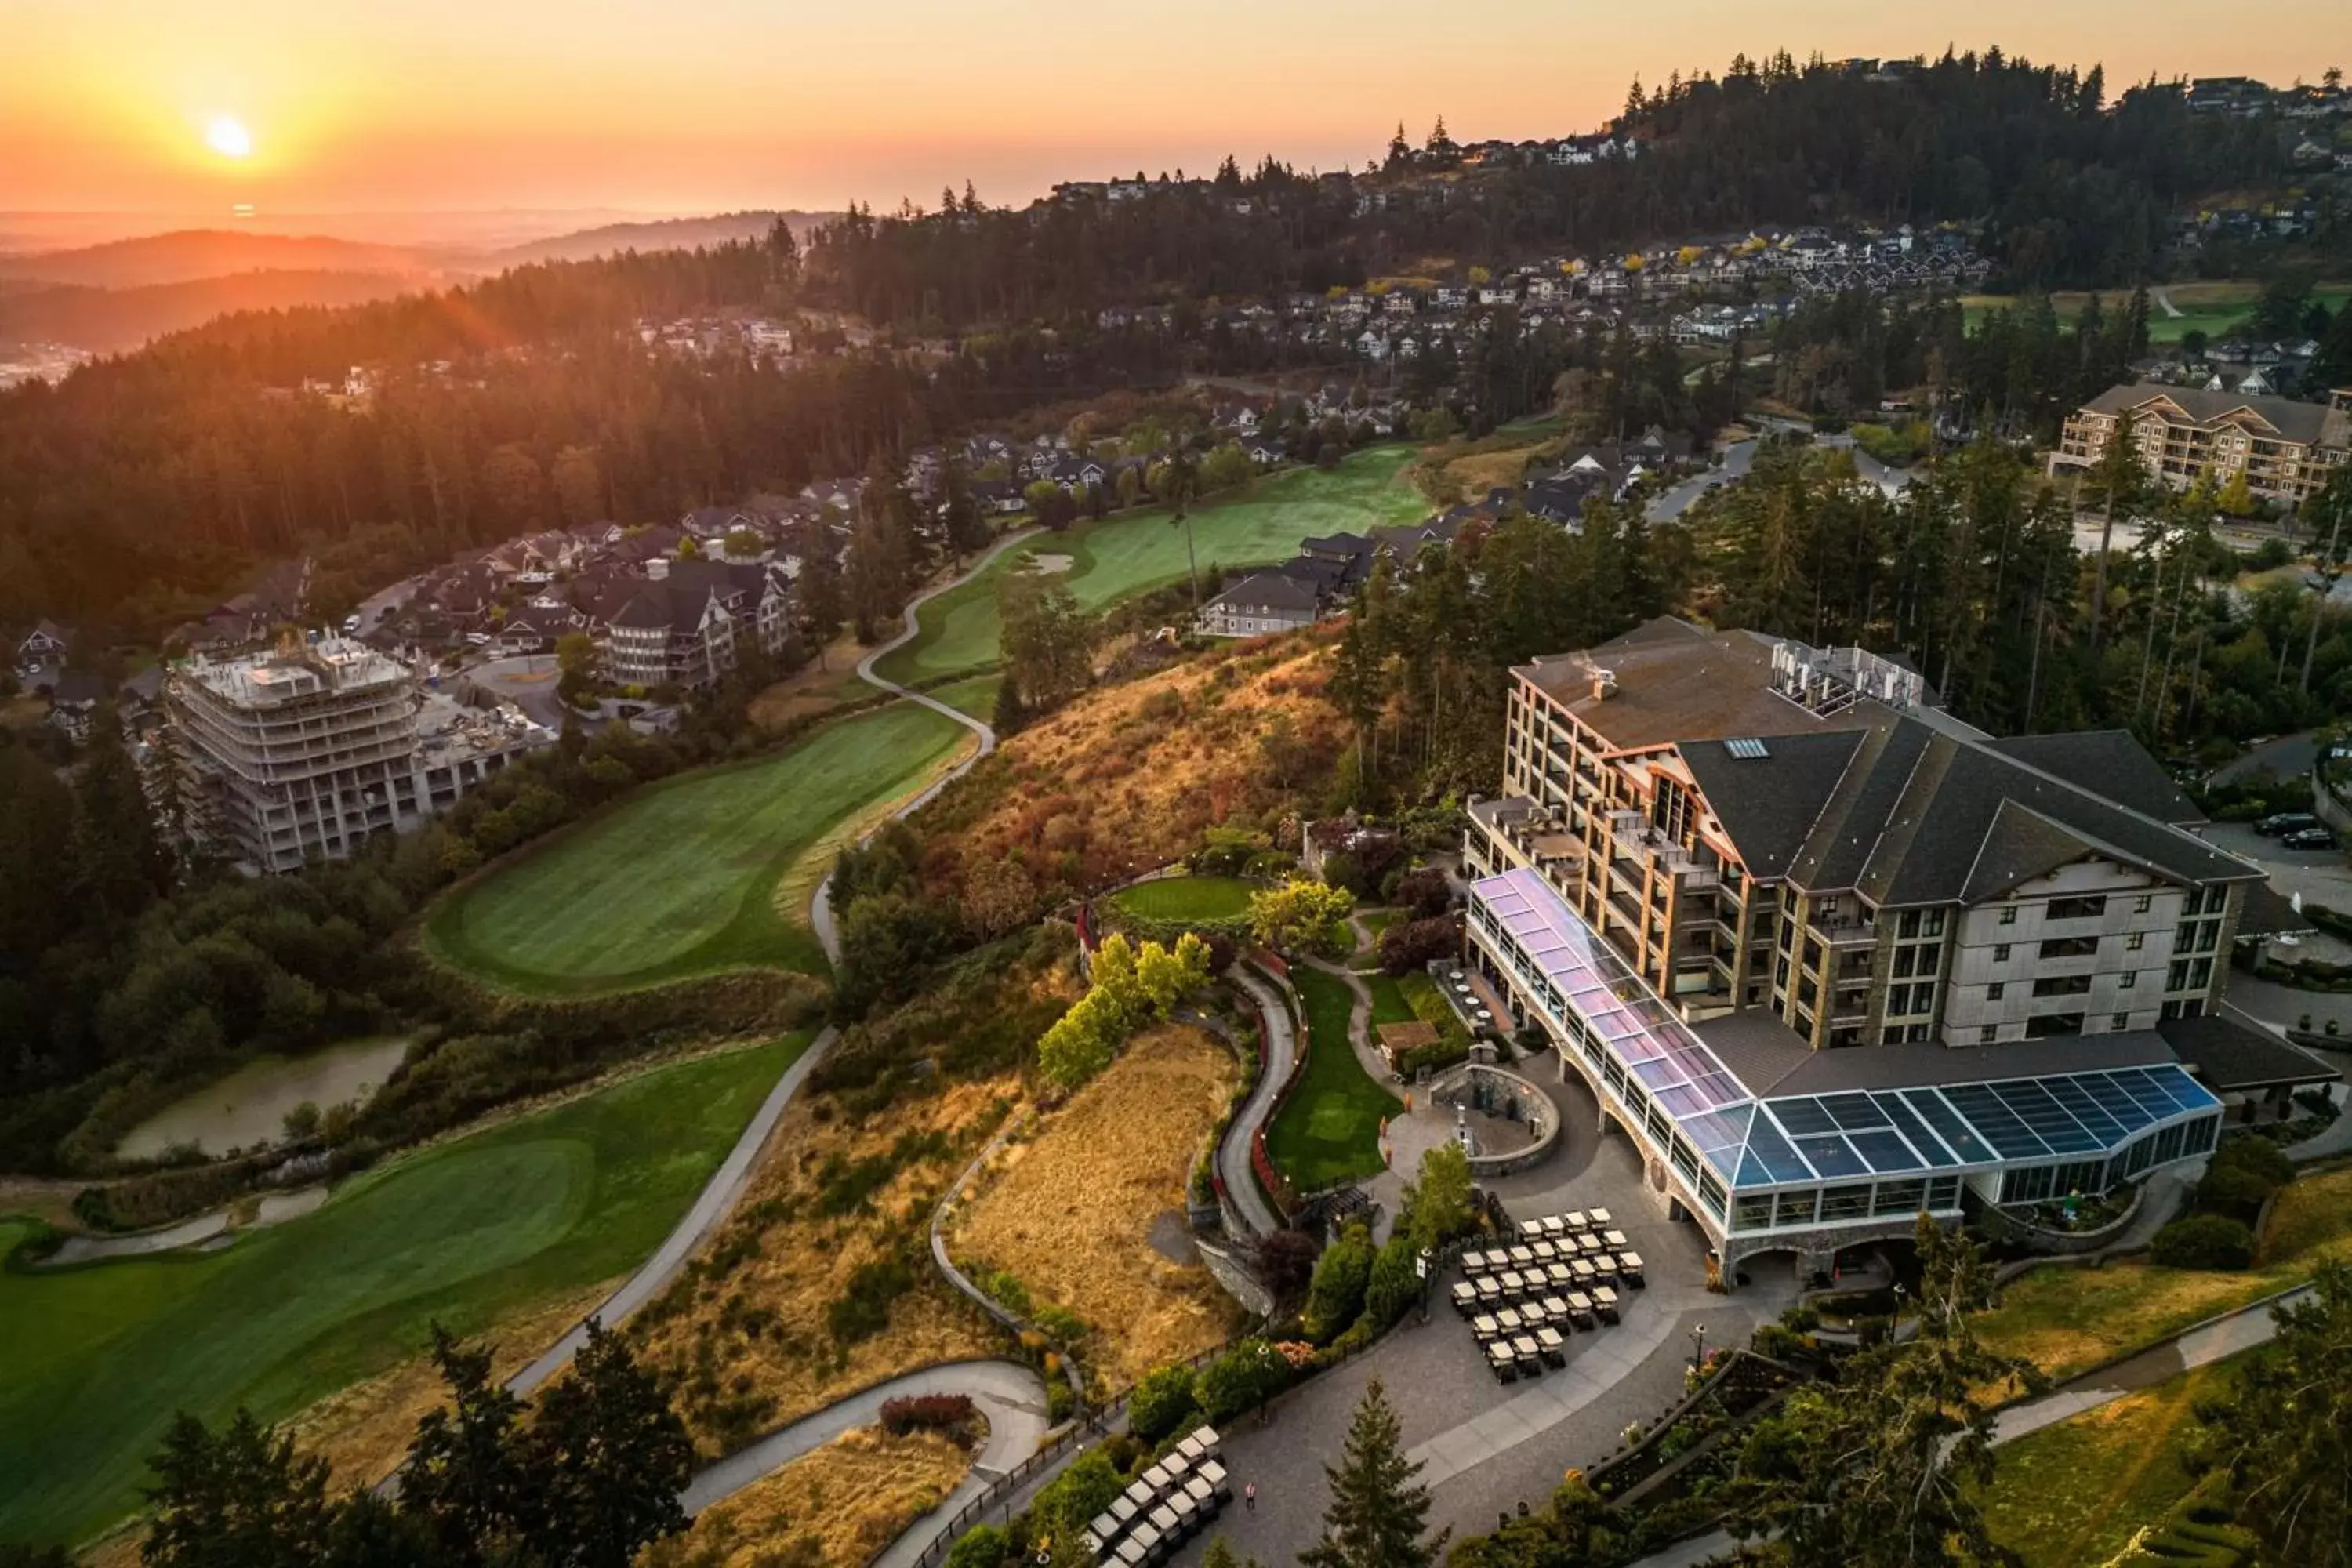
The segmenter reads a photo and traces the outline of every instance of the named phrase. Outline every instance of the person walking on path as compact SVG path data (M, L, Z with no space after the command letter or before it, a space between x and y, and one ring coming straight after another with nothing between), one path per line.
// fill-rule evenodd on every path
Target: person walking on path
M1244 1485L1244 1495L1245 1511L1255 1512L1257 1495L1257 1489L1254 1481Z

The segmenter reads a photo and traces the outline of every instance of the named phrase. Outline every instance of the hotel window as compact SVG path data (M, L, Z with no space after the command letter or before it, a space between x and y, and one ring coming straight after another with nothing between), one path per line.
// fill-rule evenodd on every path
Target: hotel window
M1820 1217L1822 1222L1866 1217L1870 1212L1872 1190L1868 1184L1859 1185L1829 1188L1822 1192Z
M1987 1001L2000 1001L2005 994L2005 982L1994 982L1988 985L1986 997Z
M1930 1211L1940 1211L1957 1206L1959 1199L1959 1177L1940 1177L1930 1180L1927 1189L1927 1204Z
M1770 1228L1774 1223L1774 1197L1770 1194L1746 1194L1738 1198L1731 1228L1738 1231Z
M2052 899L2047 907L2047 918L2056 921L2067 921L2097 917L2104 913L2106 901L2105 896L2094 896Z
M2005 906L2000 910L1998 923L2002 926L2009 926L2016 923L2017 910L2014 906Z
M2152 895L2141 894L2135 899L2134 913L2148 913L2152 907Z
M2111 1031L2122 1031L2127 1029L2129 1026L2128 1014L2119 1012L2111 1016Z
M2127 951L2143 951L2145 942L2145 932L2132 932L2127 935L2126 946Z
M1873 1214L1879 1215L1914 1214L1921 1211L1924 1202L1925 1182L1919 1179L1883 1182L1877 1185L1873 1204Z
M2137 971L2127 971L2120 973L2118 989L2136 989Z
M1778 1196L1775 1226L1809 1225L1814 1222L1817 1189L1782 1192Z
M1997 963L2005 963L2010 960L2011 952L2011 944L2005 943L1995 944L1992 952L1992 962Z
M1997 1042L1998 1026L1988 1025L1981 1026L1979 1033L1979 1043L1989 1044Z

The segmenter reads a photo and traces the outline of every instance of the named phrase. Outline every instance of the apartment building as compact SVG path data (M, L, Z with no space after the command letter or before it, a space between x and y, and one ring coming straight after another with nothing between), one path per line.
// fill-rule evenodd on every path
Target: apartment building
M257 875L290 871L314 858L341 859L375 832L411 830L520 756L556 741L555 733L512 710L471 710L427 687L405 667L355 640L331 637L229 659L191 658L173 668L165 687L166 712L187 771L193 829L199 838Z
M1474 803L1464 850L1472 887L1467 953L1638 1144L1660 1202L1705 1227L1721 1265L1775 1250L1822 1264L1843 1245L1906 1234L1919 1212L1957 1218L1967 1200L1994 1205L2106 1187L2211 1149L2222 1102L2189 1071L2168 1034L2195 1029L2198 1058L2229 1057L2231 1085L2259 1075L2274 1043L2215 1017L2246 895L2263 872L2196 837L2197 811L2137 742L2116 731L1997 740L1944 713L1916 673L1854 648L1829 650L1661 618L1606 646L1515 669L1502 798Z
M2242 472L2254 497L2291 507L2300 506L2321 489L2335 468L2352 458L2352 389L2334 391L2326 405L2277 397L2148 384L2111 387L2069 418L2051 461L2052 472L2089 469L2099 461L2126 416L2132 421L2131 437L2149 478L2184 490L2209 470L2223 487Z

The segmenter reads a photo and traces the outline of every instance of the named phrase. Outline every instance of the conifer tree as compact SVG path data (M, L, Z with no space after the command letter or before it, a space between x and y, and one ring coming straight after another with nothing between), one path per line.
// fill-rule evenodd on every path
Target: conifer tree
M1405 1458L1399 1423L1380 1380L1371 1380L1352 1420L1339 1465L1325 1467L1332 1491L1319 1542L1299 1555L1305 1568L1426 1568L1437 1562L1447 1534L1430 1540L1425 1535L1430 1493L1417 1479L1423 1467Z

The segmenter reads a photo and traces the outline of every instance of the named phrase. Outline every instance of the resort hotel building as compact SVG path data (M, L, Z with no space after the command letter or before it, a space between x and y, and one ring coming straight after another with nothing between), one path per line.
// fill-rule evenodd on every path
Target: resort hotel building
M2213 1149L2225 1115L2251 1115L2335 1074L2288 1043L2220 1017L2232 940L2292 920L2256 867L2200 838L2197 810L2134 739L2113 731L1995 739L1944 712L1916 672L1856 649L1829 650L1663 617L1589 653L1543 658L1513 671L1503 798L1474 803L1465 845L1468 956L1524 1026L1535 1026L1642 1154L1645 1186L1670 1214L1699 1225L1727 1284L1745 1258L1786 1251L1810 1274L1853 1244L1908 1236L1922 1212L1943 1219L2107 1191Z
M257 875L294 869L311 858L343 858L374 832L411 830L515 758L556 741L555 732L510 709L469 709L433 689L401 663L355 640L330 637L226 659L192 658L174 668L165 688L166 711L187 776L192 832Z

